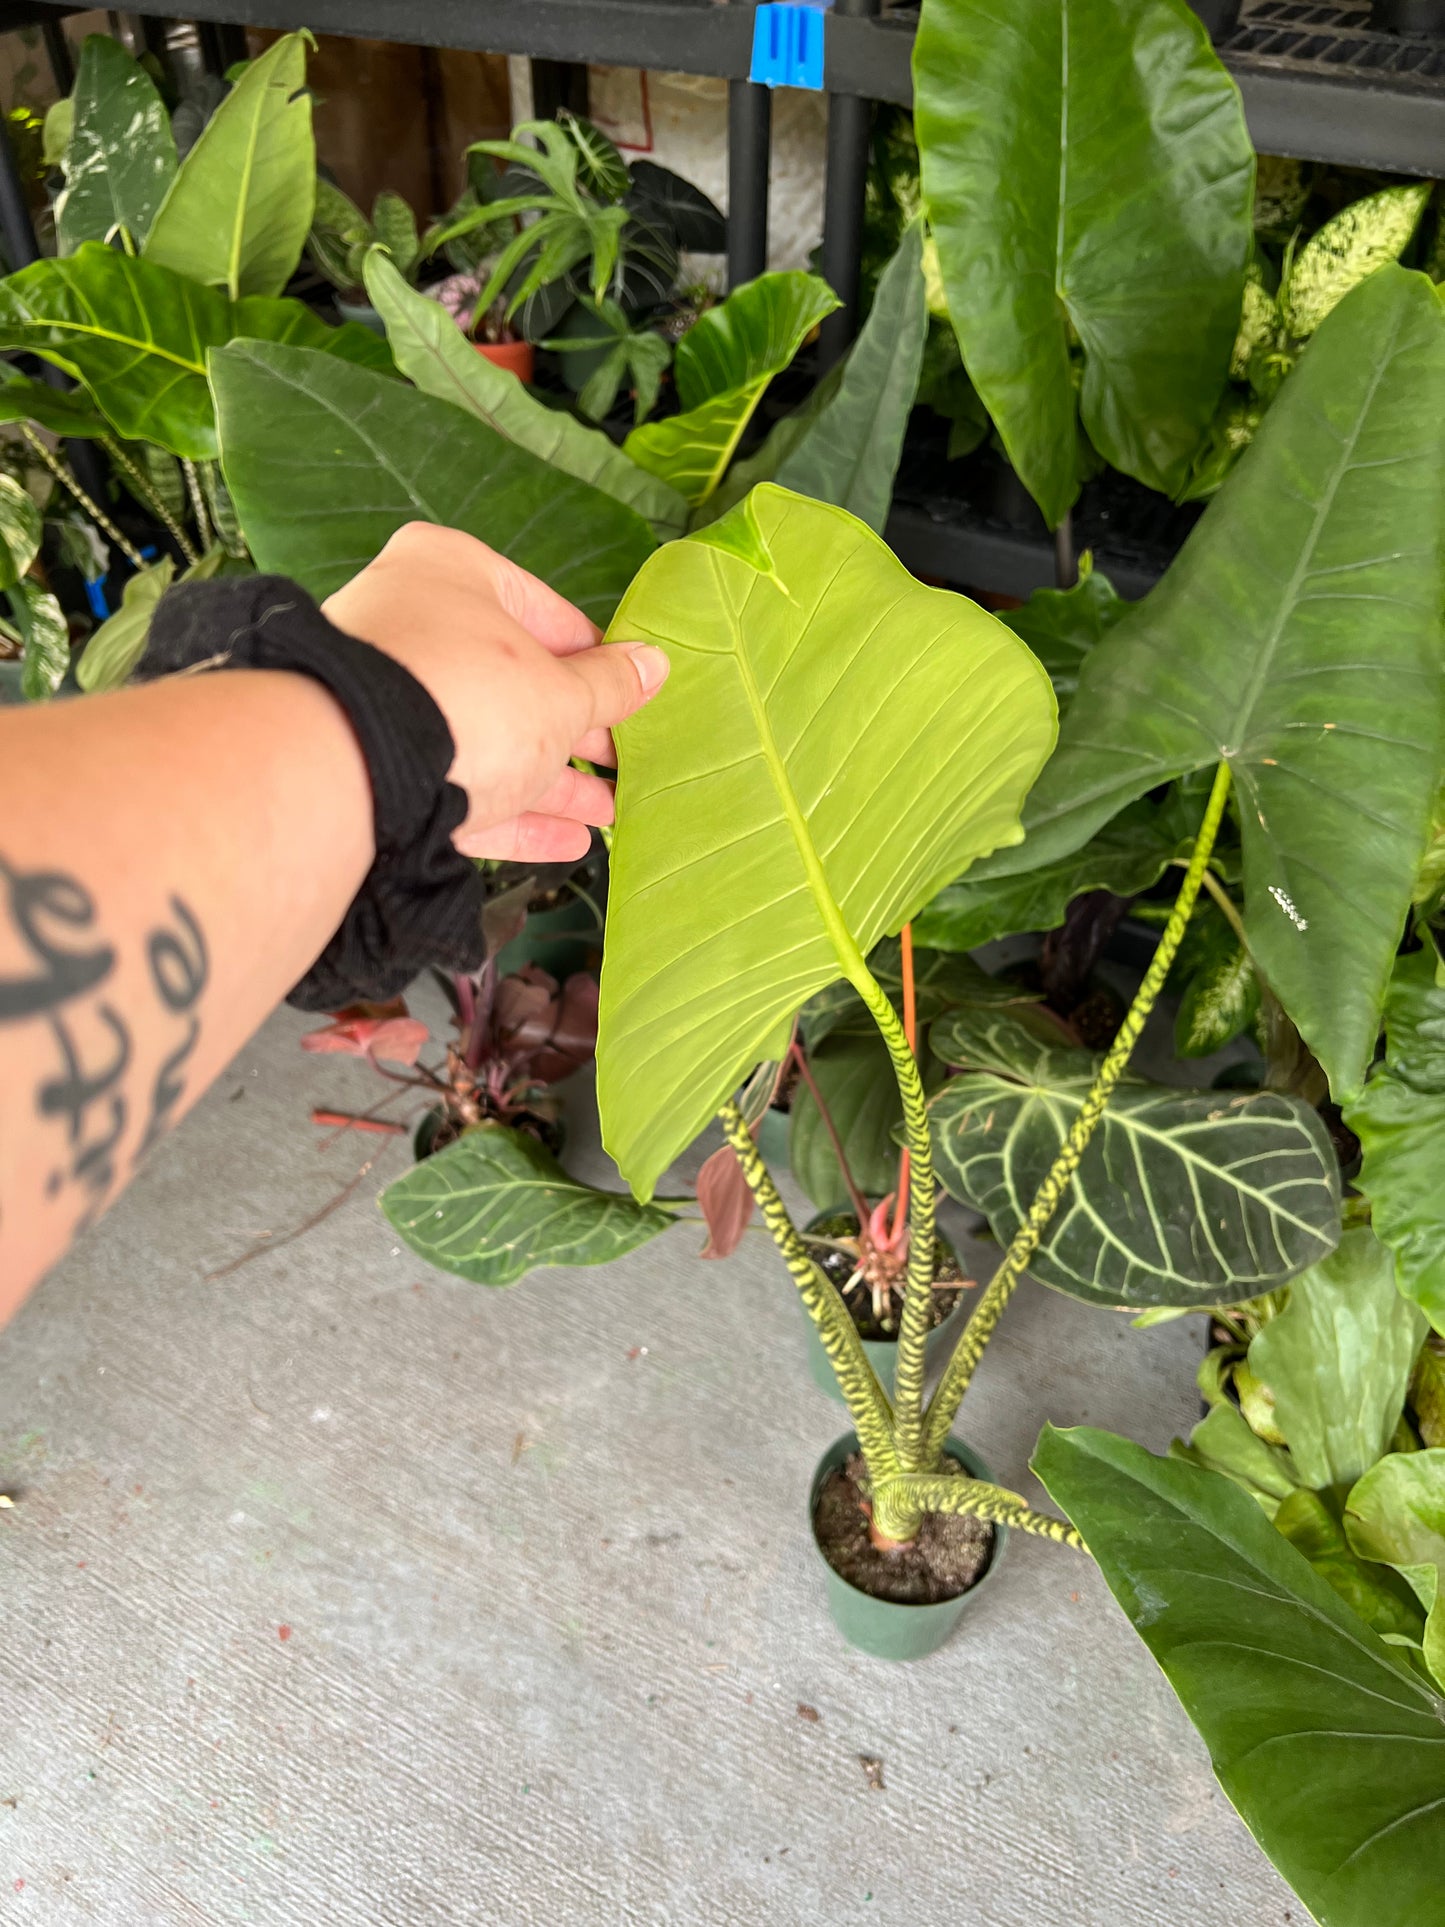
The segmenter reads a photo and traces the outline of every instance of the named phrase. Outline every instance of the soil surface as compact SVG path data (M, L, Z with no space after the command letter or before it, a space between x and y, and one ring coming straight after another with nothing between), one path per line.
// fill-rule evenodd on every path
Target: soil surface
M868 1341L895 1342L905 1293L901 1288L895 1297L895 1308L881 1321L874 1316L871 1294L862 1282L852 1292L843 1290L855 1267L852 1255L816 1240L830 1236L857 1236L857 1218L850 1212L815 1221L804 1235L821 1269L842 1294L861 1337ZM952 1313L961 1295L965 1278L956 1255L946 1241L936 1239L931 1329L936 1328Z
M927 1514L915 1543L895 1551L881 1551L871 1543L860 1482L865 1476L864 1460L856 1453L828 1476L820 1492L812 1523L819 1545L830 1566L845 1580L875 1598L896 1603L922 1605L937 1604L965 1593L982 1578L992 1558L995 1530L990 1523L971 1517L946 1514Z

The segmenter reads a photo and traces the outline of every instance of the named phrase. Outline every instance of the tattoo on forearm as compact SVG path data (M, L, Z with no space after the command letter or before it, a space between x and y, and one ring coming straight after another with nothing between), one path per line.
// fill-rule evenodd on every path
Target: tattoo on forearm
M181 934L164 929L152 932L147 941L147 956L152 983L165 1009L186 1021L186 1031L178 1046L164 1058L153 1085L150 1114L136 1158L142 1158L169 1127L175 1110L184 1093L183 1071L199 1040L200 1024L194 1010L209 980L209 959L203 934L192 913L180 898L172 896L169 907Z

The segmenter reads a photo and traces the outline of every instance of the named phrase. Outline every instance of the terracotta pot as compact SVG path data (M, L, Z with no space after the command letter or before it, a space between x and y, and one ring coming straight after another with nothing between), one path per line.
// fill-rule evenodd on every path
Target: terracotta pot
M535 351L531 343L519 340L494 343L478 341L473 344L481 354L494 364L515 374L524 384L531 381L534 370Z

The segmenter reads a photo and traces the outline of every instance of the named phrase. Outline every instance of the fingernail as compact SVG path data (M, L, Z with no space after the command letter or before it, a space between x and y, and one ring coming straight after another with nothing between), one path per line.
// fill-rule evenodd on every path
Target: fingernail
M629 649L630 657L636 669L645 695L651 696L659 689L668 676L670 668L669 658L663 649L654 645L638 645Z

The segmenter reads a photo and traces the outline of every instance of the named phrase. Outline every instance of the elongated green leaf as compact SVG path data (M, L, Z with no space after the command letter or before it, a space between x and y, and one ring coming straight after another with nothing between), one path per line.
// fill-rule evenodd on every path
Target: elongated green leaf
M824 281L800 272L766 274L732 291L724 302L703 314L677 347L673 373L683 413L632 430L623 446L626 453L636 464L663 478L693 505L705 501L717 486L757 404L774 376L789 364L811 330L840 303Z
M96 411L83 392L55 388L44 382L29 379L10 363L0 362L0 422L30 421L62 437L93 438L108 432L108 424Z
M56 202L56 228L60 254L72 255L84 241L104 242L122 230L136 247L143 244L177 169L177 156L168 116L150 75L111 37L93 33L84 42L73 97L73 118L65 155L66 186Z
M350 578L408 521L423 520L468 531L536 574L599 622L607 621L620 593L655 545L647 524L621 503L543 461L462 410L365 369L308 350L253 341L236 343L211 357L225 478L257 566L296 577L320 598Z
M1274 1515L1275 1526L1368 1627L1392 1643L1421 1650L1426 1632L1425 1614L1409 1585L1388 1567L1373 1562L1354 1551L1342 1520L1343 1496L1301 1488L1282 1503Z
M617 611L615 635L665 644L673 671L661 694L617 733L621 760L599 1042L599 1098L607 1146L640 1196L756 1062L779 1055L793 1012L841 974L861 977L861 952L900 927L950 877L1015 833L1016 811L1051 743L1055 705L1043 670L1009 632L966 600L918 585L871 532L840 510L764 485L705 533L668 546L651 559Z
M26 575L39 551L42 532L42 520L39 508L27 489L11 476L0 473L0 589L12 589Z
M1281 296L1282 313L1291 334L1300 339L1311 335L1346 294L1377 269L1397 260L1413 235L1433 190L1433 183L1425 182L1389 188L1348 205L1313 236L1298 255Z
M1108 462L1171 494L1182 485L1227 373L1252 237L1253 156L1236 87L1213 53L1202 25L1182 0L1070 0L1064 5L1000 7L991 0L925 0L912 59L923 194L963 359L1018 472L1053 526L1074 502L1081 482L1076 416ZM1082 378L1076 393L1072 339L1082 348Z
M716 489L690 512L689 530L696 532L712 523L741 501L751 488L764 481L774 481L783 462L807 435L812 425L836 395L847 364L846 357L827 372L798 407L775 423L757 449L750 455L734 460Z
M571 1179L549 1152L526 1133L492 1125L468 1133L441 1152L417 1164L380 1194L383 1214L411 1248L434 1265L478 1284L505 1287L538 1266L573 1267L606 1263L637 1248L673 1223L674 1213L656 1205L639 1205L628 1195L599 1191Z
M1001 619L1028 644L1049 672L1062 708L1075 693L1082 663L1093 648L1127 613L1131 605L1117 595L1108 577L1094 569L1088 553L1080 558L1080 580L1071 590L1037 590L1021 608L1004 613Z
M1270 1093L1232 1095L1128 1081L1118 1087L1030 1267L1041 1282L1088 1302L1123 1307L1220 1304L1257 1295L1329 1252L1339 1235L1338 1163L1317 1115L1300 1101ZM966 1010L941 1018L929 1036L943 1061L969 1067L931 1101L939 1179L952 1195L985 1213L998 1240L1012 1239L1082 1107L1100 1064L1091 1054L1052 1044L1014 1015Z
M1338 1249L1293 1280L1288 1307L1265 1325L1250 1343L1249 1366L1273 1394L1275 1415L1303 1481L1316 1488L1355 1481L1386 1452L1402 1411L1413 1365L1426 1329L1424 1317L1395 1291L1391 1256L1366 1225L1345 1229Z
M893 483L918 385L928 321L921 264L923 232L921 220L906 228L898 249L880 279L871 310L848 355L838 389L782 463L775 477L779 485L844 508L881 534L891 504Z
M386 256L374 251L366 257L365 276L368 297L386 322L388 340L400 371L422 391L467 410L509 440L634 509L666 540L681 533L687 522L687 502L664 481L638 467L600 431L587 428L564 410L553 410L535 399L516 375L491 363L466 339L444 307L411 289Z
M1246 927L1252 955L1328 1073L1337 1100L1354 1094L1375 1047L1380 1009L1416 873L1442 758L1441 545L1445 527L1445 446L1433 425L1445 408L1445 318L1425 277L1390 267L1371 277L1328 317L1268 413L1258 435L1159 587L1092 650L1053 759L1028 803L1026 844L991 862L974 879L1029 870L1080 847L1119 810L1167 777L1229 760L1237 784L1243 845Z
M24 579L8 590L10 608L24 645L21 667L21 692L28 702L47 700L57 692L70 661L69 628L58 600L33 579Z
M250 297L237 302L154 264L90 242L67 260L42 260L0 282L0 346L34 352L79 376L113 426L127 439L156 442L175 454L200 461L217 453L214 414L206 379L206 351L239 336L298 343L373 368L392 366L385 342L357 323L331 329L299 301Z
M1330 1927L1421 1927L1445 1884L1445 1703L1414 1675L1397 1652L1370 1631L1235 1485L1195 1467L1156 1459L1135 1444L1087 1429L1062 1432L1046 1428L1034 1457L1035 1471L1084 1536L1113 1593L1162 1668L1206 1742L1223 1788L1263 1848L1318 1920Z
M102 623L89 640L77 664L76 679L86 693L100 693L122 687L143 654L155 608L174 577L175 562L167 556L154 565L133 575L124 586L121 608Z
M1173 1440L1169 1455L1225 1475L1250 1494L1269 1518L1274 1519L1281 1504L1301 1487L1288 1452L1265 1442L1253 1431L1235 1405L1221 1399L1193 1429L1188 1445Z
M1424 1661L1439 1684L1445 1685L1445 1518L1445 1450L1437 1449L1387 1455L1366 1472L1349 1494L1345 1512L1345 1526L1351 1547L1360 1557L1389 1564L1405 1578L1428 1615L1423 1642Z
M224 289L234 300L247 295L279 296L299 261L311 224L315 202L316 165L309 93L305 92L307 33L288 34L251 63L190 150L153 222L145 258L199 283Z

